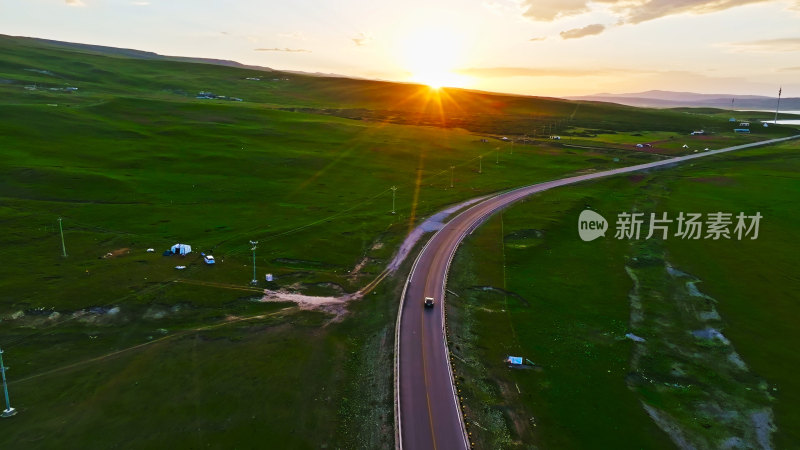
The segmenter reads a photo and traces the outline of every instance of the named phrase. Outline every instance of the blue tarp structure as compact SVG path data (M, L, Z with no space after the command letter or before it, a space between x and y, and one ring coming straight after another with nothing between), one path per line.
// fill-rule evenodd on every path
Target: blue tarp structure
M521 357L510 356L509 355L508 360L510 364L518 365L522 365L523 363L523 358Z
M191 253L192 250L190 245L184 244L175 244L170 249L173 254L177 254L184 255Z

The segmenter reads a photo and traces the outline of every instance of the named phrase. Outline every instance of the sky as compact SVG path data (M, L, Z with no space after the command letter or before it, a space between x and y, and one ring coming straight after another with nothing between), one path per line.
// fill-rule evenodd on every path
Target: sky
M380 0L291 0L285 1L225 0L0 0L0 33L152 51L167 55L228 59L278 69L328 73L365 78L414 82L529 95L556 96L636 92L654 89L707 93L776 95L779 86L783 86L783 97L800 97L800 0L409 0L391 2Z

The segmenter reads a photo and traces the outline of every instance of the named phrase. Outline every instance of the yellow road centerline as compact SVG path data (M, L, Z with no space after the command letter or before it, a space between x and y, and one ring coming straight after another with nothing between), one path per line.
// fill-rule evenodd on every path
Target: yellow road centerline
M423 380L425 385L425 389L428 413L429 423L434 450L437 449L434 426L433 425L431 405L430 400L428 386L428 381L425 346L425 339L424 318L425 310L423 306L420 317L421 331L421 346L422 352L423 374Z

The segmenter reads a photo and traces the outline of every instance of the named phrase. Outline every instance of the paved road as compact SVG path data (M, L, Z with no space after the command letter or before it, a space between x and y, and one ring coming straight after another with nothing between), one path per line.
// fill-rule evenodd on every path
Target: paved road
M455 252L464 237L497 211L529 195L556 187L606 177L671 165L716 154L775 143L800 137L794 136L706 152L649 163L535 184L493 196L469 208L454 218L431 238L415 261L403 293L396 329L395 352L395 431L397 448L407 450L435 449L440 450L466 449L470 447L465 431L461 411L456 399L444 330L444 313L443 302L449 266ZM423 307L424 296L432 296L438 301L433 309Z

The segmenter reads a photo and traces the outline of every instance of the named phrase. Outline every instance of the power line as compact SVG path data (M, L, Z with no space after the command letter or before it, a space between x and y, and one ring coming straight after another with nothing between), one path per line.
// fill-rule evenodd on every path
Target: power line
M256 276L256 258L255 251L257 248L258 241L252 241L252 240L248 242L250 242L253 258L253 277L251 283L252 284L256 286L258 282Z
M395 205L395 199L397 188L394 184L390 189L392 190L392 209L391 214L396 214Z
M774 124L777 124L779 108L782 90L782 85L779 89L778 97L775 115Z
M58 220L61 238L62 248L62 255L63 257L67 257L67 253L66 252L64 236L63 234L62 219L63 218L59 217Z
M2 377L3 387L6 405L6 409L1 413L0 412L0 417L7 418L13 416L17 413L16 409L11 407L9 397L7 386L6 375L6 368L3 363L2 355L3 353L2 349L0 349L0 372L2 372Z

